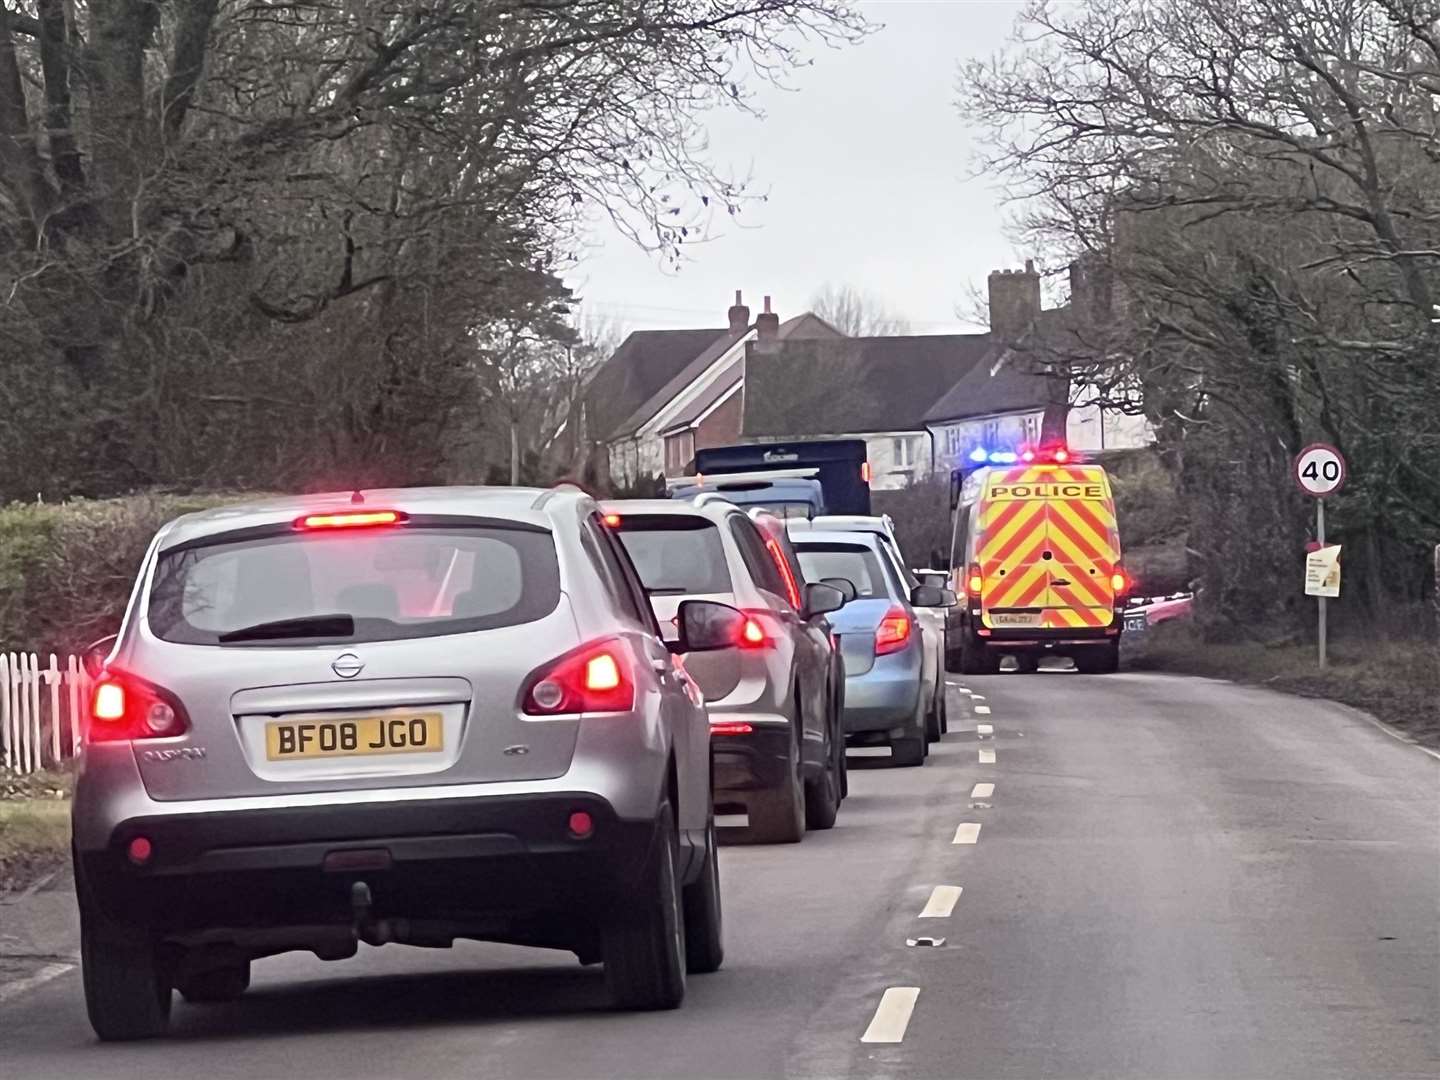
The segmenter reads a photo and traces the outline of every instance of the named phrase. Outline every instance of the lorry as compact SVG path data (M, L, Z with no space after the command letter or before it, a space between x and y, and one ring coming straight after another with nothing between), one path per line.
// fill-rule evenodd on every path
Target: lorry
M810 518L824 514L871 515L870 476L864 439L742 444L696 450L695 461L696 475L671 479L668 483L670 497L685 499L712 492L740 505L764 507L785 518Z

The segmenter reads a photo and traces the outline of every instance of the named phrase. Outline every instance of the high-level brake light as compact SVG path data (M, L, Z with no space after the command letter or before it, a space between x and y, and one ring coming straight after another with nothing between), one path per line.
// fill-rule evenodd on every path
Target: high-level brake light
M406 516L399 512L391 510L309 514L300 518L294 524L297 529L308 530L377 527L400 524L406 520Z
M867 461L861 464L861 476L862 482L868 485L872 480L872 473L870 463Z
M608 513L603 515L603 523L608 527L613 528L617 528L621 525L622 521L621 515L614 513Z

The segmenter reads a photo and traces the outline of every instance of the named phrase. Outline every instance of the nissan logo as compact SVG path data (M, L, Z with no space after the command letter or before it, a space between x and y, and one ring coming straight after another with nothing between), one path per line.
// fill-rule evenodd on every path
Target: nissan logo
M356 654L347 652L336 658L331 665L332 669L339 677L347 679L354 678L363 671L365 665Z

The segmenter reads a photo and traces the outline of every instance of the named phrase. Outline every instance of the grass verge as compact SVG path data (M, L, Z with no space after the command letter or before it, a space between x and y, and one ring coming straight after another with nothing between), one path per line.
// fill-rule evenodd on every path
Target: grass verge
M0 771L0 894L19 891L62 864L67 855L70 837L69 777L63 774L42 773L20 778Z
M1126 666L1138 670L1168 671L1213 677L1262 686L1301 696L1334 700L1369 712L1426 745L1440 749L1440 650L1425 641L1339 640L1331 647L1326 671L1318 670L1315 645L1285 644L1272 647L1252 642L1216 643L1204 641L1190 624L1173 620L1153 628L1126 648Z

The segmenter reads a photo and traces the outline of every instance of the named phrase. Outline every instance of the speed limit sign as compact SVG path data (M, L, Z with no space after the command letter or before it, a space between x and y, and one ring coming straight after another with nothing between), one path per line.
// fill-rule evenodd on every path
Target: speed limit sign
M1339 451L1330 445L1317 443L1308 446L1299 453L1294 462L1294 473L1297 483L1304 493L1321 499L1335 492L1344 484L1347 473L1345 461Z

